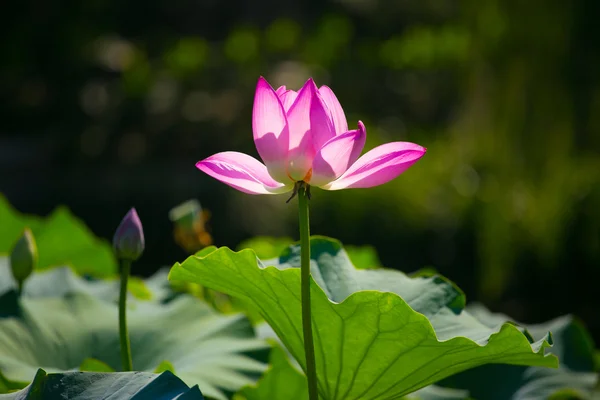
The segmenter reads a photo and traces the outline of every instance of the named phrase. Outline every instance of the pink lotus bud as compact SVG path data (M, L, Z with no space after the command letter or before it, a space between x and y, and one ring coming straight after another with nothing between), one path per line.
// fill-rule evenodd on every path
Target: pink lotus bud
M142 224L136 211L133 207L123 219L116 232L113 239L113 247L117 258L125 260L134 261L138 259L144 251L145 243Z

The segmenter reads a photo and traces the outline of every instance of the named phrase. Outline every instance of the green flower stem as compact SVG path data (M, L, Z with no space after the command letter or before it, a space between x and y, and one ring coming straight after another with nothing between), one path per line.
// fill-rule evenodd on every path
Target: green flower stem
M120 292L119 301L119 327L120 345L123 371L133 371L132 362L131 350L127 326L126 313L127 289L127 285L131 267L131 261L127 260L121 260Z
M308 381L309 396L309 400L318 400L318 392L316 368L313 335L312 330L310 288L310 243L309 220L309 204L308 206L309 194L308 189L303 185L298 189L299 207L299 218L301 253L301 289L302 317L304 344L306 363L306 373Z

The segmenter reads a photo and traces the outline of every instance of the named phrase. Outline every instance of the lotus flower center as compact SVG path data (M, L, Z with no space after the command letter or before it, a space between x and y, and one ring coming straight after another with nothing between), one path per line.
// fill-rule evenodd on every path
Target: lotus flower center
M299 180L294 179L289 173L287 174L290 179L295 182L300 182L302 181L306 183L310 183L310 179L312 178L312 174L313 172L312 167L303 178Z

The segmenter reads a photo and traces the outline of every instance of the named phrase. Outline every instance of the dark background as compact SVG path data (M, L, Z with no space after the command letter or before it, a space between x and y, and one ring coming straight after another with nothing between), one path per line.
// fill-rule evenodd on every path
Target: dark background
M100 236L110 238L124 213L135 205L144 223L148 247L135 272L145 275L186 256L174 242L167 210L183 201L195 197L212 213L211 228L216 244L232 246L253 235L297 236L295 203L285 204L286 196L247 196L196 171L195 162L219 151L234 150L256 155L251 134L251 109L256 79L262 74L275 86L283 84L296 89L310 76L333 88L345 109L350 126L363 119L368 131L367 149L391 140L408 140L428 147L426 156L397 180L376 189L329 192L314 189L312 205L312 232L338 238L347 244L374 244L385 266L409 272L430 265L458 283L469 297L526 322L539 322L571 311L584 319L600 343L598 284L600 277L600 27L600 2L593 0L488 0L436 0L238 1L198 0L57 1L27 0L3 3L0 30L0 189L20 211L46 215L58 204L65 204Z

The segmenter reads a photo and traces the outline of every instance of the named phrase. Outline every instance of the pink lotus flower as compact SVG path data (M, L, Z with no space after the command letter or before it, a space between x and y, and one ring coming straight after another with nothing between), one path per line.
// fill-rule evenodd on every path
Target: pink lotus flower
M392 142L376 147L359 158L366 140L366 128L360 120L357 129L349 130L343 109L332 90L326 86L318 87L310 78L298 92L281 87L275 91L262 76L257 83L253 111L253 129L255 145L264 163L244 153L232 152L221 152L198 162L196 167L207 174L236 189L249 194L275 194L293 191L296 182L303 181L307 184L329 190L352 188L367 188L383 184L395 178L422 157L426 151L424 147L408 142Z

